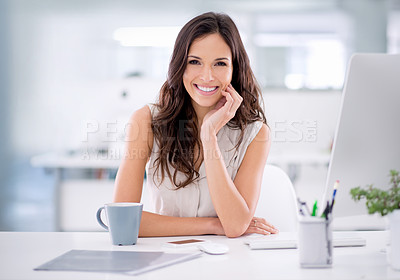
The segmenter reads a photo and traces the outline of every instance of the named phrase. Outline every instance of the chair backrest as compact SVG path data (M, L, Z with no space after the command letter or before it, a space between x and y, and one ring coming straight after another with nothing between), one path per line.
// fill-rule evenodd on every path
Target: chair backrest
M286 173L280 168L276 166L267 164L264 170L260 196L256 211L255 216L264 218L276 227L281 231L297 231L297 219L298 211L296 195L291 181Z

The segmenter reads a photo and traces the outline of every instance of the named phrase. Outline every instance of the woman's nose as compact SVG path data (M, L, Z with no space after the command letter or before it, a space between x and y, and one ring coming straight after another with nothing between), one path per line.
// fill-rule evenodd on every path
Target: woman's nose
M212 71L211 67L204 66L202 69L200 77L201 79L202 80L206 82L212 81L214 79L213 76L213 69Z

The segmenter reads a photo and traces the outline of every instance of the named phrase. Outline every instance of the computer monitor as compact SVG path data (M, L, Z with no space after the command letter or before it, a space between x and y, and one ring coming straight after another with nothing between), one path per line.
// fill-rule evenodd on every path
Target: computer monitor
M400 55L378 54L357 54L352 56L349 65L343 91L340 114L333 145L324 197L324 201L331 198L335 181L340 179L340 185L337 191L333 212L333 217L341 217L368 214L365 201L356 202L351 198L350 189L359 186L364 187L370 184L380 188L387 188L389 184L389 173L392 168L400 171Z

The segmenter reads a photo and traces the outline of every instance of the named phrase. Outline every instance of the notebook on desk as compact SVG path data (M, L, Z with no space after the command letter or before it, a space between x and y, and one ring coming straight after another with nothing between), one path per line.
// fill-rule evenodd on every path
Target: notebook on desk
M107 272L122 273L130 275L137 275L167 266L199 257L202 253L201 252L189 253L182 253L146 252L120 251L106 251L84 250L72 250L64 254L34 269L35 270L62 271L76 271L99 272Z

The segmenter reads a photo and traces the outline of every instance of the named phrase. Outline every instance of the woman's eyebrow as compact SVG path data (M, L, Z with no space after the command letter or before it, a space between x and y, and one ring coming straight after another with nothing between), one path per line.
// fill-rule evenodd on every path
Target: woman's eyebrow
M226 60L230 61L230 59L226 57L222 57L220 58L216 58L215 61ZM203 60L199 57L194 55L188 55L188 57L194 58L199 60Z
M217 61L222 60L226 60L230 61L230 59L226 57L223 57L215 59Z

